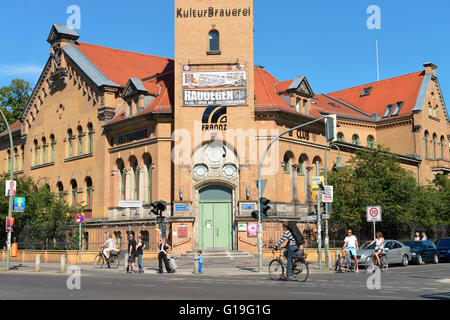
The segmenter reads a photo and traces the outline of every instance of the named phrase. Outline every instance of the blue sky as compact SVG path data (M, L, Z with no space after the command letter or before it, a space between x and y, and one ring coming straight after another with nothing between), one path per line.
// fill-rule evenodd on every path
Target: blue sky
M376 81L376 60L375 41L379 40L380 76L384 79L421 70L424 62L432 62L438 66L437 74L445 97L450 97L450 23L447 16L450 11L450 1L446 0L347 0L343 1L329 0L255 0L255 64L262 65L280 80L288 80L300 75L306 75L315 93L325 93ZM66 12L67 7L74 4L81 8L81 18L80 41L122 49L164 56L173 58L174 5L172 0L131 0L127 2L108 0L16 0L3 2L0 14L0 38L2 45L0 52L0 86L7 85L14 76L28 80L34 85L49 55L49 46L46 39L53 23L66 23L69 16ZM366 12L369 5L378 5L381 10L381 30L369 30L365 24L369 16Z

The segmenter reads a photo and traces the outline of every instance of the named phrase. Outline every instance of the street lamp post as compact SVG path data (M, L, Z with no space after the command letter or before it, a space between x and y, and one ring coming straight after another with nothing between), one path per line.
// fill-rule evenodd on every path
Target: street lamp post
M2 110L0 108L0 112L6 124L9 136L10 142L11 157L10 158L10 180L13 180L14 166L14 151L12 135L9 124ZM7 242L6 263L6 271L9 271L10 265L10 260L11 238L11 232L7 232ZM13 197L11 195L9 198L8 217L11 218L12 216Z
M328 185L327 180L327 153L329 149L333 146L337 148L338 152L337 162L335 168L337 171L345 167L342 164L340 152L340 148L332 142L325 150L325 185ZM325 219L325 239L326 261L326 267L329 268L331 260L331 258L329 250L329 245L328 224L328 219ZM325 212L328 217L328 207L329 206L325 205Z

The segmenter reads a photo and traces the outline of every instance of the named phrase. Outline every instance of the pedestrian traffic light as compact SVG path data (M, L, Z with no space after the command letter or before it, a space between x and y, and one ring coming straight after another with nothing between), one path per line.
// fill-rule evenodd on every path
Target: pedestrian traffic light
M336 115L328 115L326 119L325 120L325 134L327 142L332 142L336 140L337 122L337 120Z

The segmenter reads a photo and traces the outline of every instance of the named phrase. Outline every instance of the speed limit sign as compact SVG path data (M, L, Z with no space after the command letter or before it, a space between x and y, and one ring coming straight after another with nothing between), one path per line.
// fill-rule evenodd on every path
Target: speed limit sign
M367 206L367 221L370 222L380 222L382 221L381 206Z

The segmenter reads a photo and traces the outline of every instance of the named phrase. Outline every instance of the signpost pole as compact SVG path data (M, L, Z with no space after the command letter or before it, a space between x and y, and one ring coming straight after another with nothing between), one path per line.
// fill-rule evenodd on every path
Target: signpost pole
M321 231L321 221L320 202L320 193L318 190L317 195L317 229L318 235L317 239L318 247L318 252L319 268L321 271L322 267L322 245L321 240L322 242ZM320 174L319 169L319 163L320 162L316 161L316 174L318 178Z
M81 223L79 223L79 257L78 262L80 270L81 270L81 265L82 249L81 232Z
M376 221L373 221L373 226L374 236L374 240L376 237Z

